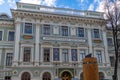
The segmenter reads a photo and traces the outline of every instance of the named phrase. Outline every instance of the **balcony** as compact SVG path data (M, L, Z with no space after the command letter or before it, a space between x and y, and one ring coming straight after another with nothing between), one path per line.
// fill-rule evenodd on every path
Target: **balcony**
M84 11L72 9L66 8L60 8L52 7L37 5L33 4L23 3L18 2L17 5L17 10L23 10L37 12L42 12L54 14L58 14L72 16L88 17L95 18L104 19L103 16L104 13L92 11Z

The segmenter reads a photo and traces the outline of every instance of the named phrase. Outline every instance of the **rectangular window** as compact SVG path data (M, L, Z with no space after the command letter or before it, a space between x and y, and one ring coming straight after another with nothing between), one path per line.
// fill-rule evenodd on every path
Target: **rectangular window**
M23 61L26 62L30 62L31 49L30 47L24 47L24 51L23 56L24 54Z
M2 41L2 34L3 34L1 30L0 32L0 41Z
M11 76L5 76L5 79L3 80L11 80Z
M59 61L59 48L53 48L53 60L55 61Z
M72 61L77 61L77 49L72 49L71 51L72 57Z
M6 56L6 66L12 66L13 54L14 53L7 53Z
M102 63L102 54L100 50L96 50L96 56L98 63Z
M63 36L68 36L68 26L63 26L61 27L62 35Z
M8 37L8 41L14 41L14 31L9 31Z
M46 48L44 48L44 62L50 62L50 49Z
M80 56L79 54L80 61L81 63L84 57L85 59L85 50L79 50L79 52Z
M112 46L113 44L112 38L107 38L107 40L108 46Z
M100 38L100 34L99 29L94 29L94 38Z
M46 35L50 35L50 25L44 25L43 28L43 34Z
M114 60L115 62L114 56L110 56L110 62L112 67L114 67L114 62L115 64Z
M62 52L62 61L65 62L69 62L68 49L63 49Z
M33 32L32 23L25 23L24 29L24 33L27 34L32 34Z
M78 27L78 37L84 37L84 28L82 28Z

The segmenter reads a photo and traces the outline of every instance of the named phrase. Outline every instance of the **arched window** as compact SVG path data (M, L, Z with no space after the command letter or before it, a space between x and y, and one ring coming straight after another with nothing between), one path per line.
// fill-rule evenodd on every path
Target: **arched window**
M83 75L83 71L80 75L80 80L84 80Z
M21 80L31 80L31 77L29 73L28 72L24 72L21 77Z
M43 75L43 80L51 80L51 76L49 72L45 72Z
M103 72L99 72L99 80L103 80L104 78L104 73Z

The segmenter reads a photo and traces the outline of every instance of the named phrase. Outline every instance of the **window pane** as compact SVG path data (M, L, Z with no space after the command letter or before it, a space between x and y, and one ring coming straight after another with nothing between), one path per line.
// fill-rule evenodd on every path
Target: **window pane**
M2 31L0 31L0 42L2 39Z
M109 46L113 45L112 38L107 38L108 46Z
M23 61L26 62L30 62L31 49L32 48L26 47L24 49L24 56Z
M100 50L97 50L96 52L96 56L98 63L102 63L102 55Z
M114 63L115 60L113 56L110 56L110 62L112 67L113 67L115 62Z
M24 33L28 34L32 34L32 23L25 23Z
M53 48L53 60L55 61L59 61L59 48Z
M100 36L99 29L94 29L94 38L100 38Z
M7 53L6 56L6 66L12 66L13 53Z
M80 63L83 59L84 57L85 59L85 50L79 50L80 58Z
M9 31L8 40L9 41L14 41L14 32L13 31Z
M84 28L79 28L78 26L78 37L84 37Z
M63 62L69 62L68 51L68 49L63 49L62 52L62 58Z
M72 57L72 61L77 61L77 49L72 49L71 51Z
M69 27L65 26L60 27L62 28L62 36L68 36L68 28Z
M46 35L50 35L50 25L44 25L43 30L43 34Z
M50 62L50 49L46 48L44 50L44 62Z

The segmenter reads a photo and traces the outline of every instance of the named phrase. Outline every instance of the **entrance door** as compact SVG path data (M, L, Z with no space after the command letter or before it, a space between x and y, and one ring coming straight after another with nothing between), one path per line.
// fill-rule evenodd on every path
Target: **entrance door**
M62 79L63 80L71 80L71 74L69 72L65 71L66 72L63 72L61 77Z

